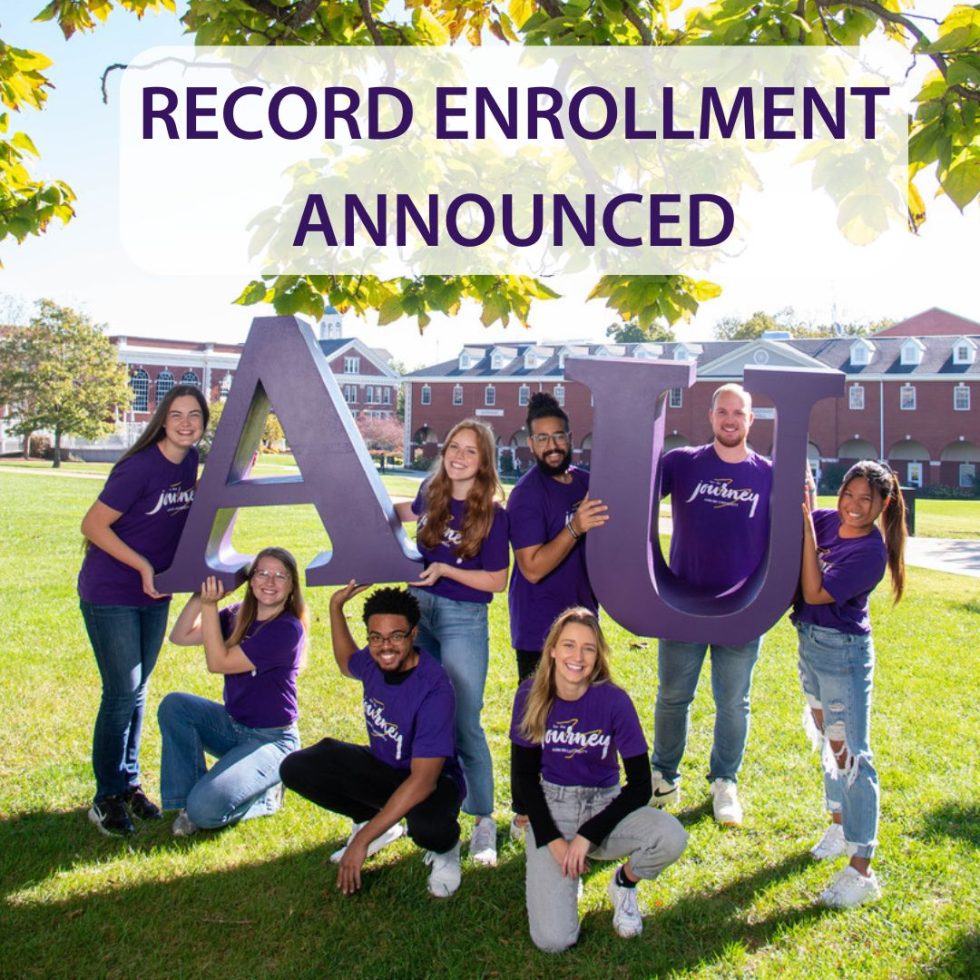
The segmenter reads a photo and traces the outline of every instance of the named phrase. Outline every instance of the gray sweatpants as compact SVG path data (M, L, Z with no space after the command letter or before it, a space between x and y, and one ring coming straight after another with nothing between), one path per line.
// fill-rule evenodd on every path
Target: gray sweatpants
M574 945L579 935L578 898L578 879L563 877L559 866L546 846L539 848L529 825L526 843L526 899L531 937L536 946L547 952L560 952ZM639 878L652 879L679 857L687 844L687 833L676 819L664 811L645 806L625 816L601 843L589 852L590 859L613 860L629 857L633 871ZM569 787L542 781L545 797L558 830L566 840L572 840L583 823L606 807L619 794L619 788Z

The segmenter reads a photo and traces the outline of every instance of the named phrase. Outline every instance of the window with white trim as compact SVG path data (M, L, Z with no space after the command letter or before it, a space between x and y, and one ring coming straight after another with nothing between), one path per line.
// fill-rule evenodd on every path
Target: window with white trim
M144 412L148 411L148 399L149 377L146 371L142 369L137 369L130 378L130 383L134 396L132 410L136 412Z
M490 407L495 406L495 388L492 384L485 387L485 406Z
M391 395L392 389L389 387L385 387L382 389L383 393L383 404L387 405L391 405Z
M374 391L373 386L368 385L365 389L365 403L369 405L374 404Z
M914 411L916 408L916 389L914 385L906 384L900 388L900 409L904 411Z
M965 384L957 384L953 390L953 408L957 411L970 411L971 405L971 390L969 386Z
M421 389L420 396L420 405L431 405L432 395L431 385L427 384L424 384Z
M530 387L526 384L522 384L519 388L518 394L519 396L519 406L524 407L528 405L530 396Z
M357 404L358 398L358 389L356 385L346 384L343 388L345 401L350 405Z
M360 357L354 356L345 356L344 361L344 374L355 374L359 373L360 367Z
M200 388L201 384L198 375L193 371L189 370L184 372L181 378L181 384L192 385Z
M969 488L973 486L976 475L976 466L972 463L967 462L959 464L959 486L963 488Z
M460 384L456 384L453 389L452 402L453 406L461 406L463 403L463 386Z
M174 386L175 380L173 373L166 369L158 374L155 385L156 389L156 403L159 404Z
M848 406L850 410L864 410L865 406L864 389L863 385L852 385L848 390Z
M866 345L862 343L856 343L851 346L850 355L851 364L858 366L864 366L869 364L870 358L870 351Z
M560 384L556 384L553 393L555 399L560 407L564 407L565 403L565 386Z
M683 405L683 388L670 388L668 404L670 408L677 409L681 408Z

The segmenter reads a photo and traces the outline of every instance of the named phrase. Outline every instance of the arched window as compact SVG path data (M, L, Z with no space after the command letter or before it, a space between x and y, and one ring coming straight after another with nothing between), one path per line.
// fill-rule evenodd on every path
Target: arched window
M149 377L146 371L142 369L137 369L131 376L130 381L130 385L134 395L132 410L136 412L148 412L148 399Z
M189 370L184 372L181 378L181 384L193 385L200 388L201 384L198 375L193 371Z
M156 403L159 404L173 387L175 382L174 374L166 369L159 373L156 380Z

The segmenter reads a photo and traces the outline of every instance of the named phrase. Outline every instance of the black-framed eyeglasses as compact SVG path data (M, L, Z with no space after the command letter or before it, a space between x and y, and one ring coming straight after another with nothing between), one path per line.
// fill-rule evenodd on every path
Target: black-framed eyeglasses
M376 647L385 645L389 643L397 646L403 644L409 637L412 633L403 631L395 631L387 635L384 635L377 632L370 632L368 635L368 641L369 645Z
M539 433L531 436L531 440L538 446L542 447L552 442L557 446L565 446L569 443L570 433L566 432L558 432L554 433Z

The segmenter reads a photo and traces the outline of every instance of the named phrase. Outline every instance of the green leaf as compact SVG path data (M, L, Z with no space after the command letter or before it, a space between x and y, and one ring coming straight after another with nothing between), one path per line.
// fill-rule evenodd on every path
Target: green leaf
M980 193L980 157L970 156L952 167L941 181L941 185L944 191L962 212Z

